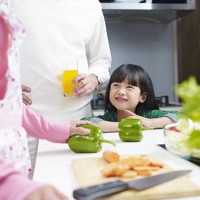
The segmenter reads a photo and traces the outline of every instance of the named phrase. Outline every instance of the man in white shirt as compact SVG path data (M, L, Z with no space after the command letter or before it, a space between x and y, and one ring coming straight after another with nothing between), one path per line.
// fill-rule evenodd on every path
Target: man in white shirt
M92 92L97 88L98 84L103 85L109 78L109 68L111 64L111 58L104 18L102 13L101 6L98 0L19 0L11 0L11 8L17 15L24 25L27 33L20 51L21 61L22 84L31 88L31 92L27 95L32 101L31 108L42 113L48 120L56 122L81 118L91 114L90 102L92 98ZM64 97L61 76L66 66L74 65L78 63L78 70L79 74L76 80L80 83L75 89L75 94Z
M109 69L111 65L111 58L104 17L102 12L101 5L98 0L12 0L10 3L10 9L14 11L25 27L26 31L26 36L21 47L20 52L22 84L29 87L32 90L27 93L27 88L23 90L23 100L33 109L44 115L49 121L56 122L62 122L68 120L79 119L86 116L91 116L92 112L90 102L92 98L92 92L99 86L105 85L109 77ZM62 73L66 66L74 65L78 62L78 70L79 74L76 78L77 84L74 95L63 96ZM31 148L31 154L35 153L35 149ZM32 154L32 164L34 165L34 156ZM37 147L37 143L34 143L33 147Z

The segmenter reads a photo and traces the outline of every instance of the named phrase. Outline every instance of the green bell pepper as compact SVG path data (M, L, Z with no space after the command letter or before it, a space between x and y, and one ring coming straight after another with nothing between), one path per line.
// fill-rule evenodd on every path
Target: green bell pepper
M128 118L120 121L118 126L119 130L119 136L122 141L127 142L138 142L142 140L143 136L142 131L145 130L150 130L150 128L146 128L141 125L141 120L139 119L132 118Z
M69 137L68 142L69 148L73 151L77 153L94 153L99 152L102 148L102 143L109 143L115 146L115 143L111 141L103 139L103 134L101 128L96 126L90 125L82 125L81 127L85 128L90 130L90 134L84 135L78 135L80 134L74 135Z

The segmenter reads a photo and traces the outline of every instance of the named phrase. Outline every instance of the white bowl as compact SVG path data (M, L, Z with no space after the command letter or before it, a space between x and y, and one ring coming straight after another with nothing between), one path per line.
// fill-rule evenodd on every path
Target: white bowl
M186 141L188 140L189 136L190 133L184 132L177 130L177 123L172 123L174 124L169 124L163 127L165 138L165 145L167 149L168 150L173 153L177 155L186 159L192 159L190 158L200 159L200 149L191 148L187 146Z

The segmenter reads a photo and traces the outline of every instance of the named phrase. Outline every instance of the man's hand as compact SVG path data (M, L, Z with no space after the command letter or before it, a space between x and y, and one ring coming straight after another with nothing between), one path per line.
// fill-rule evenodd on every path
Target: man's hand
M30 93L31 92L31 88L27 86L23 85L22 85L21 89L22 87L22 97L24 104L29 105L33 104L32 103L31 99L23 93Z
M98 81L96 76L94 75L79 74L78 76L73 79L73 84L77 83L79 84L75 87L74 87L73 91L75 96L80 97L88 95L94 91L97 87L98 85Z

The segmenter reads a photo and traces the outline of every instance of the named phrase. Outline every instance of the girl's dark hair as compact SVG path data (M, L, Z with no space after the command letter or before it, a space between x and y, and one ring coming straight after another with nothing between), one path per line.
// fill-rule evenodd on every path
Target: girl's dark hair
M145 92L147 96L145 101L146 102L142 103L139 102L136 108L136 114L141 115L142 115L144 111L156 109L160 109L159 108L155 95L152 82L151 79L147 73L142 67L132 64L124 64L115 69L111 76L107 86L107 89L105 95L105 112L116 112L116 108L111 104L109 96L110 92L111 84L114 82L122 83L126 78L128 80L128 84L139 87L142 95Z

